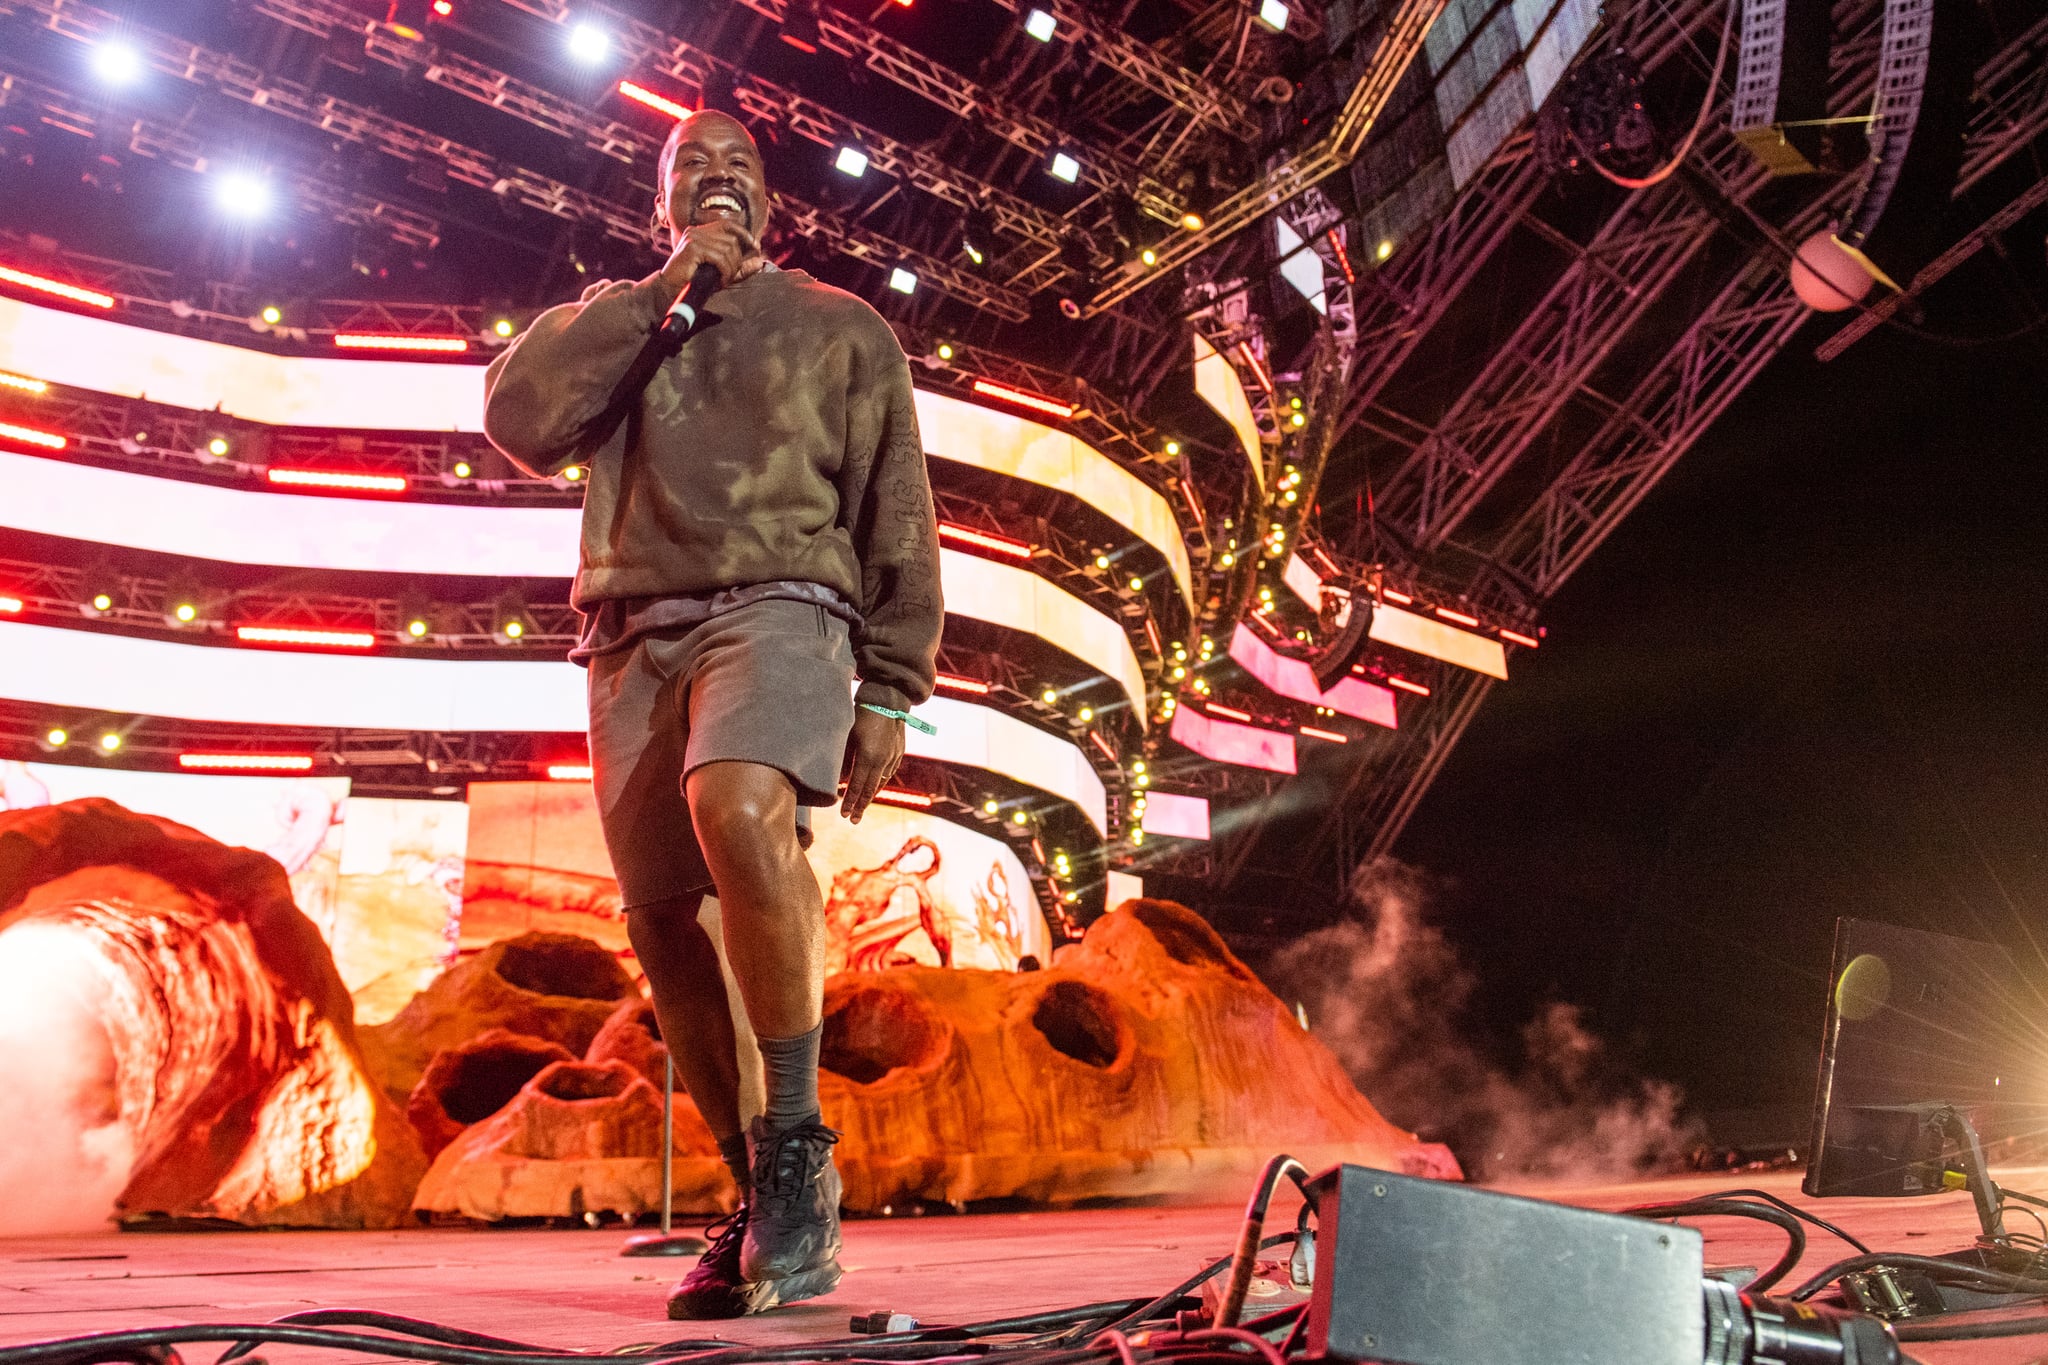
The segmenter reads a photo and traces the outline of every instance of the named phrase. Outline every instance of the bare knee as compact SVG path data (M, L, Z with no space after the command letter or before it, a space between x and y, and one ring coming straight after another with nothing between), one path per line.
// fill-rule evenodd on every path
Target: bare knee
M795 790L781 771L758 764L731 762L705 765L689 774L687 791L695 834L714 873L763 881L775 878L800 852L795 830Z

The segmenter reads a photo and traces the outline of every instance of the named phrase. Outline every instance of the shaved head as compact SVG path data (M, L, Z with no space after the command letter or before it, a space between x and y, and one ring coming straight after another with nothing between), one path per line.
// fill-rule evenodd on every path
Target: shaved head
M670 184L676 157L685 140L700 135L711 125L723 125L735 130L753 147L757 161L759 157L758 145L750 131L738 118L721 111L708 109L695 112L677 122L662 147L658 164L659 182L657 188L658 196L665 199Z

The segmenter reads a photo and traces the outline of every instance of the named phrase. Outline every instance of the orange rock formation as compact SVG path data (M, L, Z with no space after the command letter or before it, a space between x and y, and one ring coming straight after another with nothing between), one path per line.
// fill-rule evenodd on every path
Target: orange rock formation
M114 1211L126 1220L215 1219L255 1225L388 1226L402 1218L426 1162L411 1127L368 1079L356 1041L351 1001L317 929L295 907L284 869L265 854L228 848L170 821L135 815L106 800L88 800L0 814L0 954L34 952L93 984L90 1025L105 1043L94 1056L99 1132L124 1135L134 1156ZM52 1114L50 1125L79 1124L78 1114Z

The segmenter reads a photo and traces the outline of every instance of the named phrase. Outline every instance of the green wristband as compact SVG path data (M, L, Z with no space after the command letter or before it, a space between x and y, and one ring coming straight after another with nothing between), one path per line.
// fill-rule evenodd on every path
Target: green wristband
M868 703L859 703L860 708L870 712L903 722L928 735L937 736L936 726L904 711Z

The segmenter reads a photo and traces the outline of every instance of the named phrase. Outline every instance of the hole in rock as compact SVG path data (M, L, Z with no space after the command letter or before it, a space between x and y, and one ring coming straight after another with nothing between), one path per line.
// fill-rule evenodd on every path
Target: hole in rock
M1033 1012L1032 1023L1056 1051L1088 1065L1104 1069L1116 1061L1122 1051L1122 1030L1118 1022L1113 1001L1102 992L1079 981L1059 981L1044 993Z
M537 1087L545 1095L567 1101L582 1101L612 1098L622 1094L636 1078L630 1070L621 1066L603 1066L557 1062L548 1067L539 1077Z
M535 944L519 941L505 943L496 970L500 977L513 986L538 994L596 1000L621 999L623 974L614 956L596 944L565 938L561 941Z
M482 1047L459 1056L439 1097L444 1112L456 1123L469 1126L500 1111L528 1081L561 1057L560 1049L507 1045Z
M1228 968L1230 961L1227 951L1213 927L1188 912L1156 902L1140 900L1132 903L1128 909L1152 935L1169 957L1187 966L1220 966Z
M861 1084L873 1083L898 1067L919 1067L935 1059L944 1045L944 1026L921 999L901 990L861 989L827 1001L823 1024L821 1067Z

